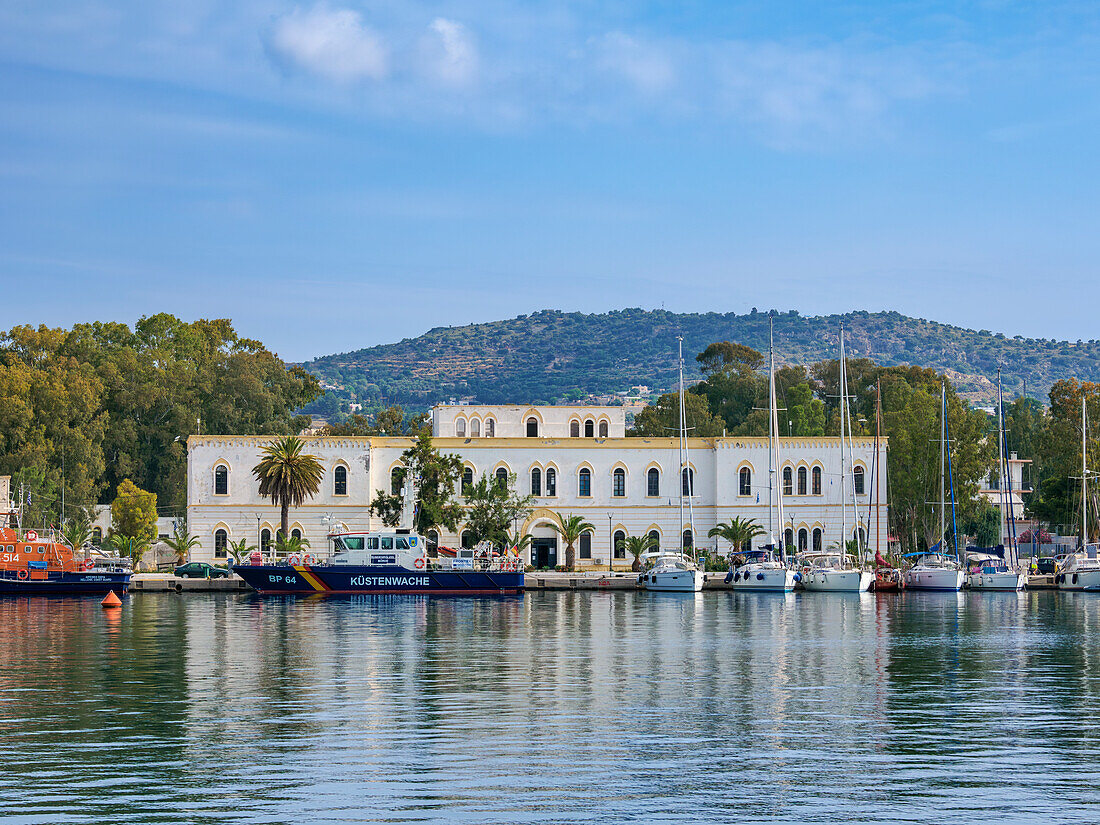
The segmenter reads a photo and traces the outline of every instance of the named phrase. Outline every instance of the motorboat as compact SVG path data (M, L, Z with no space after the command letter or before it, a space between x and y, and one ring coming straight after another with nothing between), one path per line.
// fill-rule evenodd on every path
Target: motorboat
M1096 557L1096 547L1092 547L1066 555L1058 567L1055 577L1055 583L1059 590L1074 591L1100 591L1100 561Z
M971 590L1019 591L1023 589L1026 583L1026 575L1008 565L1004 559L996 554L975 552L967 554L968 571L966 578L966 586Z
M875 576L872 572L849 565L845 565L845 560L840 550L804 556L804 566L801 572L803 587L808 591L839 592L867 592L875 581Z
M644 554L641 559L650 563L638 578L645 590L660 592L700 592L703 588L705 576L693 561L681 553L667 552Z

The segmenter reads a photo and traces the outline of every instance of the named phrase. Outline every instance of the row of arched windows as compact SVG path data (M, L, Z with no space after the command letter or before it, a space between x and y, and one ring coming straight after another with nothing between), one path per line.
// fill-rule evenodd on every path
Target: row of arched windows
M332 479L332 494L336 496L348 496L348 468L342 464L338 464L333 468ZM218 496L229 496L229 467L223 463L219 463L214 468L214 494Z
M602 419L597 422L593 419L589 418L583 422L583 437L588 438L598 437L607 439L609 431L609 423L606 419ZM582 429L582 422L578 419L572 419L569 425L570 433L570 437L576 438L581 437Z
M557 470L552 467L545 468L535 467L530 470L528 493L535 497L557 497ZM577 471L577 496L584 498L593 496L593 476L591 468L583 467ZM617 498L626 497L626 469L617 466L612 472L611 485L611 496ZM661 494L661 471L656 467L646 470L646 496L658 498ZM681 487L683 495L694 496L694 468L682 468ZM468 466L463 471L460 491L464 494L474 485L474 469ZM399 488L402 468L394 468L391 472L391 487L395 495ZM509 472L504 468L498 468L495 472L496 482L503 487L507 487Z
M482 421L478 418L471 418L469 421L469 433L470 437L475 438L481 437ZM467 420L464 418L458 418L455 422L455 433L457 437L466 437L467 433ZM495 420L487 417L484 421L484 434L486 438L491 438L495 437Z
M223 528L218 528L214 533L214 557L219 559L228 557L228 532ZM265 553L270 552L274 544L274 534L270 528L265 527L261 530L259 538L260 542L259 549ZM291 537L301 540L303 534L299 528L295 527L291 529Z

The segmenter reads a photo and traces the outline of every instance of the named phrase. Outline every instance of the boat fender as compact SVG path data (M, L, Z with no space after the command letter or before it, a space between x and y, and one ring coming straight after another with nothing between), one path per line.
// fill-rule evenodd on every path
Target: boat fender
M799 583L802 582L803 578L802 574L796 572L794 575L793 579L795 583Z
M724 583L729 584L733 579L733 574L731 570L729 573L728 571L726 575L724 578Z
M1074 573L1072 577L1072 584L1076 585L1078 582L1078 574Z
M737 572L734 576L734 581L736 582L740 581L741 577L741 573Z
M765 578L765 574L761 572L758 572L756 577L758 581L763 581Z
M174 586L174 591L178 594L182 594L183 590L183 586L181 582L176 582Z
M17 571L17 578L20 580L26 580L28 577L28 570L22 569Z
M420 570L424 569L425 564L425 560L422 558L418 558L413 562L416 569Z

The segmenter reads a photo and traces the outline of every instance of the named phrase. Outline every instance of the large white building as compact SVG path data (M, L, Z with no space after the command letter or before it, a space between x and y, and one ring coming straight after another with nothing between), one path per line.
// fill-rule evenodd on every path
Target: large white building
M432 409L433 444L444 453L460 455L466 467L465 480L515 473L518 493L532 496L533 511L519 529L534 536L527 560L539 568L564 564L565 550L550 525L555 513L581 515L596 528L576 548L579 566L607 566L613 548L627 535L654 534L666 549L693 538L698 546L716 546L706 533L717 523L747 517L769 528L769 451L766 437L688 438L688 470L681 479L677 438L626 438L622 407L444 406ZM201 541L192 556L206 560L223 559L227 544L244 538L252 545L269 545L279 526L279 510L260 496L252 471L270 437L202 435L188 440L188 527ZM309 539L313 551L324 554L330 529L380 529L381 520L370 515L370 503L378 491L399 487L394 476L411 437L306 437L309 452L318 456L325 470L319 493L305 505L291 510L291 531ZM781 438L781 470L775 483L783 489L785 542L799 548L827 547L841 539L841 442L835 437ZM847 539L855 535L857 512L872 548L886 553L885 448L874 467L873 439L853 440L854 474L849 475L845 519ZM462 529L427 537L451 548L470 543L472 538ZM680 515L680 488L690 491L690 508ZM624 566L629 560L619 551L613 558Z

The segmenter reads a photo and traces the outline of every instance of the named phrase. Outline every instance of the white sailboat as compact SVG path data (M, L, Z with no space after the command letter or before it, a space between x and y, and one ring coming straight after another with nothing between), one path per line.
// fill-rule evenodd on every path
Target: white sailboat
M920 553L909 554L915 561L904 575L905 588L917 590L958 591L963 587L964 575L957 556L944 552L943 548L947 538L945 519L946 495L945 479L947 455L946 391L944 382L941 386L941 477L939 511L940 520L939 531L940 539L933 549Z
M848 471L845 461L845 447L848 451L848 465L852 465L851 426L850 410L848 403L844 334L843 324L840 330L840 353L839 370L840 374L841 446L841 528L838 549L834 552L812 554L806 557L810 569L803 574L803 584L806 590L824 592L867 592L876 578L873 573L862 568L862 564L852 565L846 551L847 524L846 520ZM861 531L857 530L857 548L862 562L863 553ZM852 508L858 522L858 514L853 484Z
M645 555L651 565L641 576L642 584L647 590L662 592L700 592L703 587L705 576L703 571L699 570L694 557L695 531L690 496L694 482L693 476L689 471L686 440L687 434L685 415L682 346L682 336L679 341L679 449L680 525L684 524L685 492L688 498L689 523L692 540L692 559L685 554L682 545L679 552L660 552ZM678 541L683 527L676 530ZM689 488L685 491L685 482Z
M1082 498L1080 547L1075 552L1066 556L1057 569L1055 582L1059 590L1074 591L1100 591L1100 561L1095 556L1089 557L1088 535L1087 480L1088 476L1087 463L1087 422L1086 399L1082 390L1082 475L1081 480Z
M968 553L967 587L972 590L1018 591L1023 589L1026 583L1026 576L1019 566L1018 548L1015 537L1015 525L1011 489L1011 480L1006 459L1003 407L1003 396L1001 386L1000 370L998 370L998 472L1000 481L998 491L1001 501L1000 513L1007 515L1000 520L1000 542L1005 554L1004 558L988 553ZM1006 523L1009 527L1007 536L1005 529Z
M772 318L769 318L769 403L770 415L769 438L769 527L768 542L764 547L739 554L744 558L743 563L731 570L725 581L734 589L757 591L790 592L801 579L801 574L787 568L782 540L776 541L776 536L781 534L783 522L782 507L782 488L778 486L779 436L775 382Z

